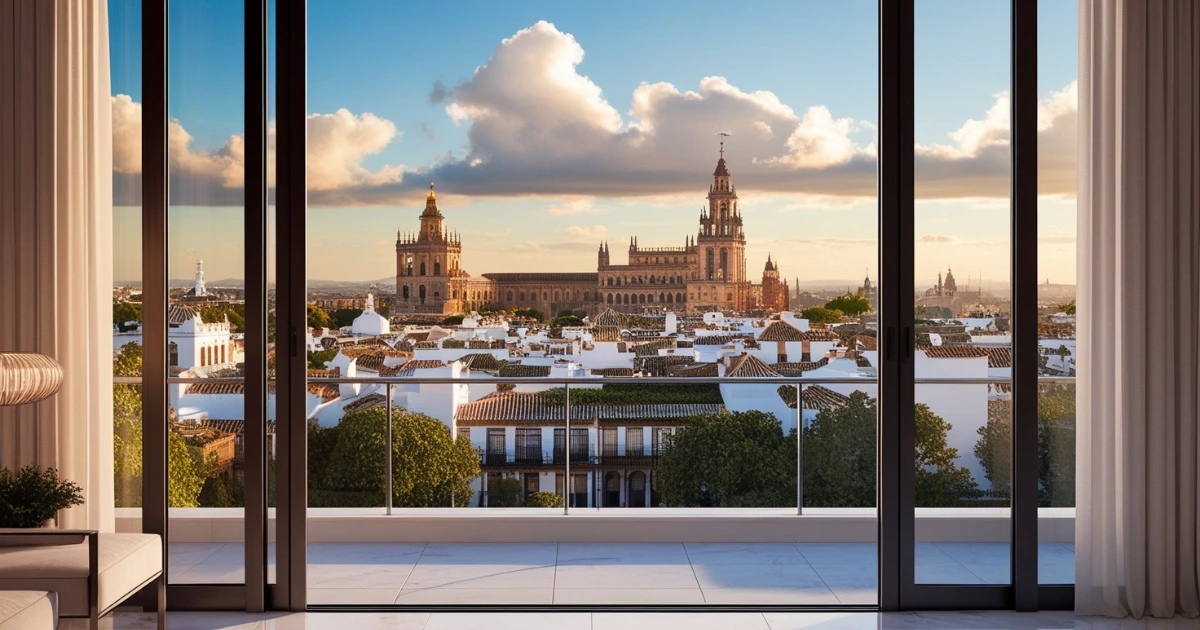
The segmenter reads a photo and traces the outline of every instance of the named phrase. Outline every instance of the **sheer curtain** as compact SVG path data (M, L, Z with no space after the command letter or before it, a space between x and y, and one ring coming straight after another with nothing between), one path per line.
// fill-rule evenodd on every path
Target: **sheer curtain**
M87 504L62 512L58 526L113 530L112 371L112 202L110 86L106 0L4 0L0 6L0 82L0 350L33 350L55 357L65 370L61 392L47 401L21 407L0 408L0 465L12 467L30 464L59 468L60 475L82 486Z
M1200 481L1198 476L1200 381L1197 358L1200 347L1200 84L1200 10L1192 0L1080 0L1079 289L1079 410L1076 545L1076 611L1080 614L1163 617L1200 615L1198 560Z

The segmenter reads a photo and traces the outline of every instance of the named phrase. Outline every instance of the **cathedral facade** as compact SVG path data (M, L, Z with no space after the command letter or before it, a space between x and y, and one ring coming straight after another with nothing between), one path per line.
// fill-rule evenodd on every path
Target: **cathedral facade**
M695 235L686 235L682 247L641 247L636 236L631 238L625 264L614 264L608 243L599 245L596 272L494 273L472 276L460 267L462 244L458 236L444 227L444 218L438 209L432 183L417 233L397 233L396 251L397 273L395 313L456 314L484 308L534 308L551 317L564 309L596 313L610 307L621 311L667 310L677 312L742 312L754 306L754 287L748 278L745 253L746 241L737 193L722 148ZM782 305L787 306L787 287L772 290L773 306L779 304L777 293L783 295ZM779 284L777 271L773 280Z

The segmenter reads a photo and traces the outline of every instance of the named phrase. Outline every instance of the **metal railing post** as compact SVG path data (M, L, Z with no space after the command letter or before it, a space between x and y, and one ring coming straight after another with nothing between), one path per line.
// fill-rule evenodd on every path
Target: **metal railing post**
M386 514L391 516L393 505L393 445L392 406L392 383L387 383L386 388L386 411L385 434L385 481L386 495L385 500Z
M803 414L802 391L802 384L796 383L796 397L797 443L797 515L803 515L803 491L804 485L803 462Z
M569 506L571 492L570 459L571 446L570 407L570 383L564 384L565 404L565 436L564 440L565 460L565 476L563 485L564 491L564 515L569 515Z

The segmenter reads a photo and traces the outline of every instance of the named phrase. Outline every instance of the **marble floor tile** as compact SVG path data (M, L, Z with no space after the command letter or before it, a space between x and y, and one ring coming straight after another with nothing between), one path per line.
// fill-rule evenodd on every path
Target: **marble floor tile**
M550 588L486 588L482 589L462 588L428 588L424 589L403 589L393 603L400 605L549 605L554 603L554 590Z
M538 588L553 589L555 584L555 566L549 565L540 566L509 564L452 564L448 565L436 564L426 565L422 564L414 567L405 584L406 588L416 589L439 588L464 588L475 589L498 588Z
M562 543L558 545L557 564L561 566L568 565L652 565L689 564L688 555L682 543Z
M406 564L378 565L374 564L309 564L308 569L308 585L314 588L403 588L415 564Z
M825 565L840 566L848 564L876 564L878 560L878 546L873 543L796 543L794 545L804 558L813 566Z
M709 564L805 564L805 559L793 544L784 543L685 543L684 547L688 560L692 565Z
M763 613L770 630L877 630L881 627L879 616L875 614L851 613L835 613L815 612L811 613ZM926 626L914 617L911 621L912 625L903 625L881 626L889 628L903 628L917 630L925 630Z
M534 613L512 614L477 613L433 613L423 630L457 630L487 628L487 630L592 630L592 615L588 613Z
M608 613L598 612L593 614L592 623L592 630L662 630L666 628L685 628L689 630L774 630L767 622L761 613Z
M612 605L617 604L690 605L701 605L705 603L703 592L698 588L685 589L635 588L584 588L580 589L558 588L554 590L554 604L565 605Z
M573 564L575 565L560 565L555 569L555 588L663 588L667 589L690 588L699 588L693 569L690 565L639 565L634 569L626 565L601 564L597 565Z
M263 630L422 630L428 622L430 615L426 613L324 612L318 613L293 613L265 619L260 627Z
M697 580L702 589L716 589L745 588L760 589L813 588L826 586L815 570L807 564L791 565L772 565L729 564L725 565L707 565L693 566Z
M541 565L554 565L558 550L558 545L554 543L525 543L503 544L481 543L432 543L427 545L422 552L418 564L440 563L445 564L461 563L474 564L503 564L507 563Z
M308 604L325 605L391 605L399 594L400 588L368 588L346 589L315 588L309 587L307 591Z
M307 554L309 564L368 565L415 564L427 545L422 544L386 543L317 543L308 545Z
M821 587L806 588L772 589L739 588L727 589L702 589L707 604L732 605L835 605L839 603L832 591L822 585Z

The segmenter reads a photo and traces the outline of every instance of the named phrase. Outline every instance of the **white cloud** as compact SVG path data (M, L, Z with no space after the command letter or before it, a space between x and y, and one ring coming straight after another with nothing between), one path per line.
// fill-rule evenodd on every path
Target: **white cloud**
M311 205L420 205L426 183L434 179L445 193L472 196L543 195L567 200L547 210L552 214L584 214L597 208L589 199L676 198L701 203L716 157L716 131L729 131L725 155L741 192L803 194L818 199L875 197L877 132L873 123L845 117L820 104L785 104L770 90L745 91L719 76L704 77L692 91L664 82L642 82L628 97L629 107L623 116L597 83L583 73L584 49L578 40L547 22L539 22L501 41L488 60L461 84L448 88L437 85L430 96L453 122L466 128L468 142L465 152L416 168L399 165L368 169L365 161L401 138L393 122L369 113L353 114L345 109L309 117L309 172ZM914 146L917 197L923 200L1009 197L1008 95L997 93L990 107L947 134L945 142ZM171 190L202 204L235 197L240 200L242 141L234 135L218 150L197 150L182 124L171 125L171 156L181 178ZM1050 94L1039 106L1039 193L1045 195L1074 196L1077 85ZM120 178L138 172L141 141L129 141L140 126L140 107L125 96L114 97L114 166Z
M921 237L921 241L924 243L937 244L945 244L954 243L958 241L957 237L940 234L926 234Z
M369 113L355 115L343 108L332 114L313 114L308 117L308 188L313 205L343 201L354 204L354 191L401 182L404 170L403 166L385 166L373 172L362 165L364 159L379 152L399 135L393 123ZM218 150L196 149L193 137L179 120L172 119L168 126L168 156L171 203L183 205L227 205L241 203L244 182L245 140L241 135L231 135ZM135 205L140 202L141 146L141 106L126 95L112 96L114 191L118 205ZM274 186L275 124L268 128L268 185Z

